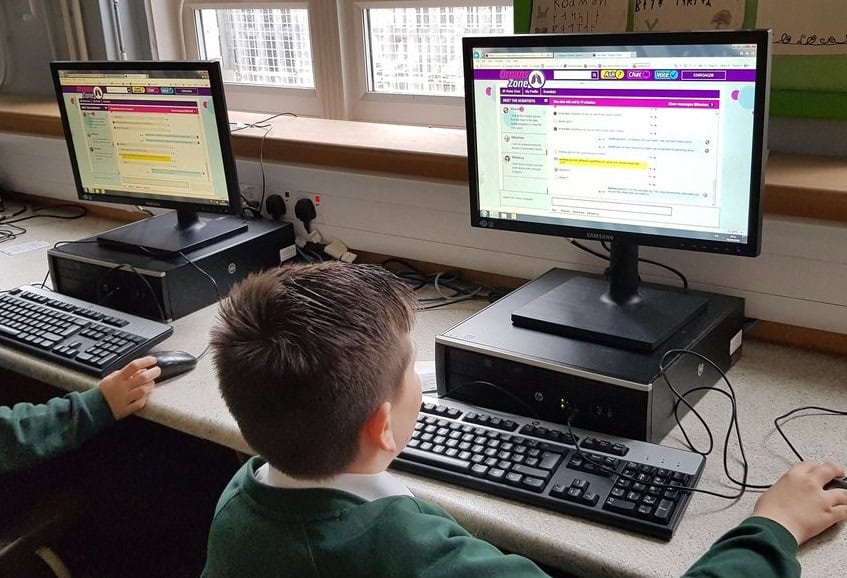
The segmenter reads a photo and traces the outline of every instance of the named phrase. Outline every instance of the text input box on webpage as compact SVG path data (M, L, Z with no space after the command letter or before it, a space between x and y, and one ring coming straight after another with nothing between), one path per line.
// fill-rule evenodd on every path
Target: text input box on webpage
M555 207L588 209L601 213L622 215L620 214L642 214L666 216L672 216L673 210L670 206L633 204L627 203L579 200L553 197L550 203Z

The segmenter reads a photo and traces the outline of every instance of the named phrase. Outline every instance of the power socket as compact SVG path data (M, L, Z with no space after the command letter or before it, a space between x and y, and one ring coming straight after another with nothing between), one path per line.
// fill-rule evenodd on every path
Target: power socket
M264 209L259 206L260 202L260 187L249 183L243 183L239 185L240 193L243 198L242 203L255 210L260 212Z
M311 200L314 206L316 214L315 218L311 222L312 225L324 223L322 207L325 200L322 194L308 191L298 190L287 190L281 193L286 204L286 214L288 217L296 220L295 213L295 205L300 199L307 198Z

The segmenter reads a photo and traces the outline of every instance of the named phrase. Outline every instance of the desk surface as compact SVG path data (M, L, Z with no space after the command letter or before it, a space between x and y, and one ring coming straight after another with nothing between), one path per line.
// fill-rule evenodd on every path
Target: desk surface
M452 513L467 529L503 548L583 576L679 576L717 537L749 515L758 494L749 492L736 503L696 494L671 543L664 543L584 521L412 475L398 474L417 496L437 503ZM792 454L773 428L773 418L799 406L811 405L847 409L847 390L843 380L847 372L847 359L757 342L746 342L742 358L728 374L738 395L739 420L750 465L750 483L771 483L793 463ZM217 391L209 357L202 359L195 370L156 387L140 417L246 453L250 451ZM847 464L847 419L818 416L789 421L784 427L799 451L808 459ZM97 379L0 347L0 366L66 390L82 390L94 386ZM846 529L842 526L820 536L802 548L800 558L806 576L843 575L847 569ZM0 251L21 242L73 240L116 226L114 222L91 217L75 221L28 221L28 234L16 241L0 244ZM481 305L475 302L419 313L414 333L420 362L434 359L434 336L457 323ZM0 290L43 280L47 271L46 248L10 257L0 252ZM174 322L174 335L156 349L181 349L196 354L203 351L216 308L210 307ZM710 392L697 406L711 426L720 449L728 421L730 408L724 397ZM733 493L722 472L722 461L719 448L709 457L700 487ZM698 447L706 448L707 437L690 414L682 420ZM684 447L683 436L677 428L663 442L669 446ZM742 475L736 458L729 463L736 476Z

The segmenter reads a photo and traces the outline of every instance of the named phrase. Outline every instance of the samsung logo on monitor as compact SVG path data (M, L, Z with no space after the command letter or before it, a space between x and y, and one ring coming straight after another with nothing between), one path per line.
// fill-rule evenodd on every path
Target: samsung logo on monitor
M613 235L609 234L595 233L588 232L590 233L586 233L586 238L589 239L605 241L613 241L614 239Z

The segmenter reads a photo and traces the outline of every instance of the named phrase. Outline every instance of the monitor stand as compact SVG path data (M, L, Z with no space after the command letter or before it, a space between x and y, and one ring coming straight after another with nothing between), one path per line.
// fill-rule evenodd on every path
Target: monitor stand
M574 277L513 312L510 318L515 326L581 339L615 347L645 351L652 351L705 310L708 300L702 295L690 294L680 289L651 286L639 286L638 267L638 245L616 240L611 246L609 281L586 277Z
M199 215L196 211L180 209L171 213L167 213L122 226L105 232L97 236L98 243L134 252L156 251L166 253L189 252L247 230L247 225L241 218L229 215L220 215L209 213Z

